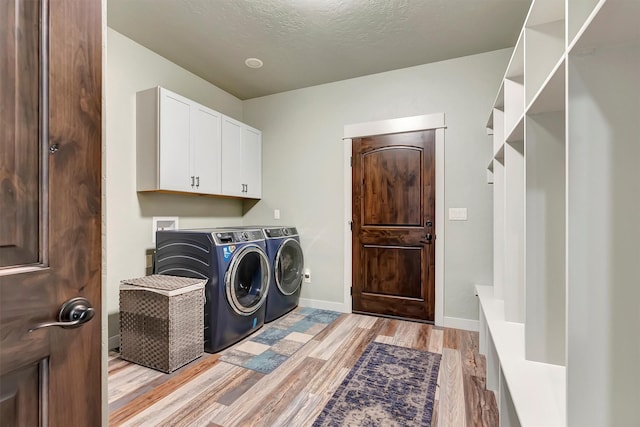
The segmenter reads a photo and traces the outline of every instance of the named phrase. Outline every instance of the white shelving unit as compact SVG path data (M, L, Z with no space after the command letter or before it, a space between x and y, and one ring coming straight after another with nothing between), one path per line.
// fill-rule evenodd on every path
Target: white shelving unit
M640 226L636 220L640 204L640 9L640 0L534 0L506 71L487 125L493 130L493 157L489 163L493 173L494 207L494 286L476 286L480 307L480 349L487 357L487 388L497 393L501 426L640 426L640 244Z

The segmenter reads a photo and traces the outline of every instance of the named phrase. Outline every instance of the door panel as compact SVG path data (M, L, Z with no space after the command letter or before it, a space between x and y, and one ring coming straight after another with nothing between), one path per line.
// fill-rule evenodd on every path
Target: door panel
M352 281L353 311L374 314L393 316L433 322L435 310L435 236L435 130L353 139L353 186L352 190L353 232L353 276Z
M362 252L364 261L363 270L364 277L362 292L376 296L393 296L420 299L422 295L422 287L413 285L421 282L422 248L416 247L380 246L364 245Z
M0 229L0 241L6 242L25 232L37 243L28 260L5 257L0 270L0 408L3 425L99 425L101 421L101 291L101 204L102 6L100 0L5 0L1 6L0 44L4 47L16 45L14 53L3 58L1 69L0 114L3 150L8 147L14 159L31 158L27 163L14 162L15 168L2 163L2 194L12 193L11 197L2 200L2 216L8 211L14 219ZM28 331L39 323L56 319L59 307L64 301L80 295L90 300L96 312L94 319L78 329L46 328ZM21 44L35 38L37 42L37 56L26 62L18 58L29 53ZM31 205L31 217L19 214L24 199ZM24 191L25 175L35 182L29 191ZM7 91L7 81L15 81L15 91ZM38 7L38 13L26 14L33 7ZM35 90L36 97L22 95Z
M0 44L3 59L0 63L0 99L2 103L0 120L0 268L13 265L37 264L40 260L39 229L39 185L40 181L39 152L40 137L39 96L40 43L37 23L41 12L40 1L5 1L0 2Z
M4 426L33 426L39 423L40 404L39 393L41 386L40 364L32 364L2 377L2 381L0 384L0 420Z
M422 217L421 207L421 170L422 150L405 147L383 147L363 154L363 198L364 210L363 225L420 226Z

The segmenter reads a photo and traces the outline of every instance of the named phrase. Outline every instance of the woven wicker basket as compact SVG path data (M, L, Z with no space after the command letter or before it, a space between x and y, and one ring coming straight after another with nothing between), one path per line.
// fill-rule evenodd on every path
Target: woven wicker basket
M122 281L120 287L120 346L121 358L138 364L169 373L201 356L204 350L203 329L204 286L207 280L194 279L162 275L154 275Z

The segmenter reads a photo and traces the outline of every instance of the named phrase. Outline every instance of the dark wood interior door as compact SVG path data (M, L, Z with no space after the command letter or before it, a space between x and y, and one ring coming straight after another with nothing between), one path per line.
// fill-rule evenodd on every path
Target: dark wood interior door
M98 0L1 0L0 5L0 395L0 426L96 426L101 424L101 212L102 1ZM89 300L61 317L79 325L75 328L45 327L42 323L56 320L62 303L78 296Z
M352 222L352 272L352 311L357 312L412 319L429 322L434 322L435 297L435 130L423 131L353 139L352 166Z

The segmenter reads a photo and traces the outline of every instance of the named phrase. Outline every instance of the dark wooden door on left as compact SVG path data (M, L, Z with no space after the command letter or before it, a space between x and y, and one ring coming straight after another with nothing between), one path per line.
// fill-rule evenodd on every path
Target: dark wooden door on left
M353 139L352 160L352 275L352 310L356 312L389 316L433 322L435 315L435 130L427 130Z
M1 0L0 5L0 385L0 426L93 426L101 424L102 393L101 356L101 220L102 62L102 0ZM76 297L85 297L95 309L94 318L74 330L52 327L29 330L45 322L55 320L62 303Z

